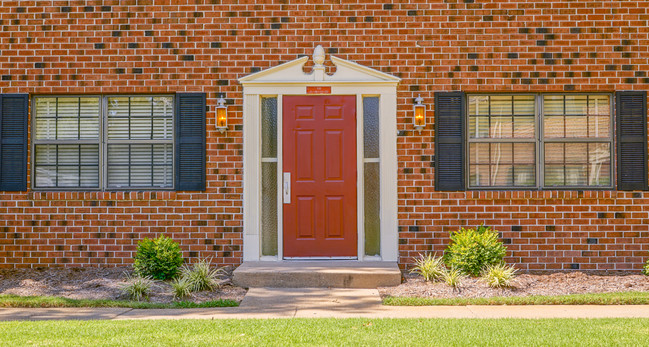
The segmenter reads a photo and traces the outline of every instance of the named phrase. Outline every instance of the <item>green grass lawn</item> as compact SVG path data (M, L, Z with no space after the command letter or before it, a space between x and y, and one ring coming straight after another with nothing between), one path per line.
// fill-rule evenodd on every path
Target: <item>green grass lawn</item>
M384 305L399 306L418 306L441 305L463 306L466 305L634 305L649 304L649 292L617 292L613 293L581 294L554 296L501 297L483 298L428 298L406 297L388 297L383 300Z
M94 346L117 345L140 346L219 346L241 345L248 346L291 346L296 345L319 346L452 346L461 345L522 346L640 346L649 344L649 319L546 319L536 320L514 319L276 319L258 320L105 321L53 321L31 322L0 322L0 346L44 345L51 346Z
M23 307L28 308L41 307L45 308L54 307L118 307L144 309L179 308L194 308L217 307L231 307L238 306L238 302L231 300L217 300L200 303L196 303L184 301L175 302L167 304L163 303L156 303L132 301L108 300L80 300L57 297L37 296L21 296L4 294L0 296L0 308L5 307Z

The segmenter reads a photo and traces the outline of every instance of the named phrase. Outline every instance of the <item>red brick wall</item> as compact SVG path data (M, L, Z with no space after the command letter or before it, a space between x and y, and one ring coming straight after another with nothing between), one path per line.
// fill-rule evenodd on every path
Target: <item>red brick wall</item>
M222 264L240 264L242 257L242 176L241 87L235 79L311 52L316 44L322 44L330 53L403 78L398 88L398 128L405 131L398 139L400 252L402 265L419 252L443 249L450 230L483 222L501 231L515 261L524 269L569 269L576 263L583 269L639 269L649 250L649 193L605 191L563 191L434 193L432 110L428 113L429 124L421 134L412 131L412 101L419 93L430 106L435 91L500 92L587 91L646 90L649 82L649 1L482 1L478 0L353 2L348 1L320 4L304 1L275 1L270 5L255 1L163 1L107 0L103 1L2 1L0 8L0 89L1 93L61 94L206 92L210 109L207 116L207 190L201 193L181 192L45 192L0 193L0 267L51 265L113 265L129 263L138 239L164 232L181 242L187 256L213 256ZM215 130L214 105L222 92L231 104L230 130L224 135Z

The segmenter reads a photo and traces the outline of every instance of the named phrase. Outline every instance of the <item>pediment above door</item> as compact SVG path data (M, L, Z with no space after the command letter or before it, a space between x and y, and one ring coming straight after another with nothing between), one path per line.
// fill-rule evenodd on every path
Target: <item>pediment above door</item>
M305 56L279 65L265 70L254 73L239 79L239 82L245 86L247 84L284 84L325 83L329 84L344 83L398 84L401 79L378 70L367 67L354 62L333 56L330 56L331 61L336 67L336 71L330 75L325 73L325 68L322 63L324 60L324 51L321 46L317 46L313 58L315 63L311 72L305 73L303 69L304 65L308 62L309 57Z

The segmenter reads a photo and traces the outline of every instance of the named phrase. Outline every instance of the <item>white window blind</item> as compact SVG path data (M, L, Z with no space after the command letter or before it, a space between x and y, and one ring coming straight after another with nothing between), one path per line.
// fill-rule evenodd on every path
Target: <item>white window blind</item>
M173 186L173 99L169 97L152 97L135 96L131 97L107 97L107 184L109 188L132 187L136 188L159 187L164 188Z
M34 188L99 188L99 127L100 101L99 97L38 97L35 102L34 165Z
M125 188L171 188L173 184L173 123L174 105L172 96L110 96L102 98L98 96L76 97L37 96L34 102L34 188L102 188L100 170L103 166L106 188L120 189ZM101 129L105 123L105 134Z

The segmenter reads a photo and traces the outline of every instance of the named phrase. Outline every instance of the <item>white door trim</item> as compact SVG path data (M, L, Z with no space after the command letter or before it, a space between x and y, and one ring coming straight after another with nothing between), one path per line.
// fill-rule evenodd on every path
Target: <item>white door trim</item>
M243 86L243 230L243 261L282 260L283 255L281 182L282 158L282 96L287 95L307 95L307 86L330 86L332 95L355 95L357 102L357 156L358 260L396 262L398 257L397 188L396 118L397 112L396 88L400 79L376 70L332 56L331 59L337 69L333 75L324 74L321 57L315 55L314 60L321 63L315 65L311 74L305 74L302 69L309 57L303 57L239 79ZM278 257L261 257L261 142L260 103L263 96L277 96L278 134L277 172L278 182ZM365 96L379 96L379 113L380 199L380 257L364 257L363 168L363 103L361 99Z

